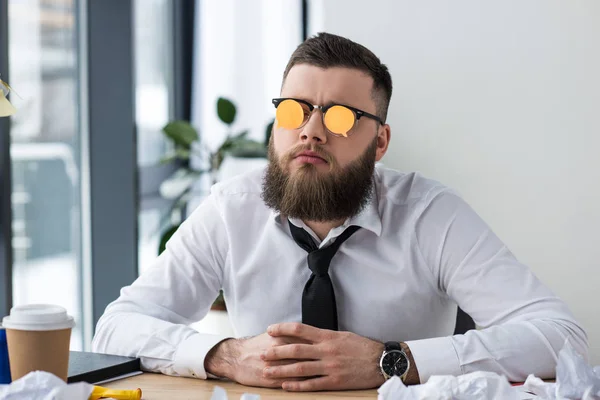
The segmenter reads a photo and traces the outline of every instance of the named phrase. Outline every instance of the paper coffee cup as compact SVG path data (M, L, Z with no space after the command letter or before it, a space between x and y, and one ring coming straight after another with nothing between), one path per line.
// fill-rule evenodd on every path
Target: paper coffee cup
M30 372L39 370L49 372L55 375L66 382L68 374L69 350L71 331L75 324L72 316L67 315L66 310L60 306L44 304L32 304L12 307L9 316L4 317L2 324L6 330L12 380L16 380L26 375Z

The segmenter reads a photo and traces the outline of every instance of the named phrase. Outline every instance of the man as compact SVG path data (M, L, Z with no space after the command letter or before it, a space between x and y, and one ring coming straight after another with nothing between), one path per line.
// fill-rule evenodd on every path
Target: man
M414 173L404 174L374 165L385 155L391 136L386 120L392 87L389 71L371 51L347 39L323 33L302 43L292 55L284 74L281 95L272 101L276 108L276 123L269 146L269 164L265 171L252 172L214 186L210 195L178 230L154 266L123 291L99 321L93 347L95 351L141 357L144 369L175 375L203 378L210 376L225 377L247 385L284 388L293 391L375 388L395 374L409 384L425 382L430 376L486 370L503 374L513 381L523 381L530 372L547 379L554 376L557 353L568 338L580 353L587 355L587 336L563 303L520 263L463 200L440 184ZM236 338L200 334L186 325L203 318L222 287ZM453 336L457 304L471 316L481 329Z

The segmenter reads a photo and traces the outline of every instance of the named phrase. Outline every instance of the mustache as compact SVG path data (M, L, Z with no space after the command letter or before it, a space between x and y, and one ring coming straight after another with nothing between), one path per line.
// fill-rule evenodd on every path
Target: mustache
M321 158L325 160L328 164L332 165L335 161L332 155L331 155L325 150L319 146L314 146L301 144L294 147L286 153L282 160L287 163L293 159L300 153L306 151L312 151Z

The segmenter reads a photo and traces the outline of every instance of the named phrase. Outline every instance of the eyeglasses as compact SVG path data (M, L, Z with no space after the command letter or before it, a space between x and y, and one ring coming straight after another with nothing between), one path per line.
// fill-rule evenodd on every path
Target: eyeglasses
M291 98L275 98L272 101L276 109L276 116L277 126L287 129L298 129L304 126L308 121L314 109L316 108L320 109L322 113L323 123L327 130L333 134L339 136L347 137L360 118L364 116L372 119L383 125L384 123L380 118L374 115L350 106L338 104L332 104L324 106L313 105L304 100Z

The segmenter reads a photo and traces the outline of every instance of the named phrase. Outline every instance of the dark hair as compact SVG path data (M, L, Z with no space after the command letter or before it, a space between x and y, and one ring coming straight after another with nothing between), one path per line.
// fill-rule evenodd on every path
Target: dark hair
M316 66L321 68L342 67L357 69L368 74L374 81L372 95L376 105L378 116L385 122L392 91L392 81L388 69L373 52L365 47L346 38L332 34L321 32L300 44L293 53L286 67L283 77L284 82L292 67L299 64L306 64Z

